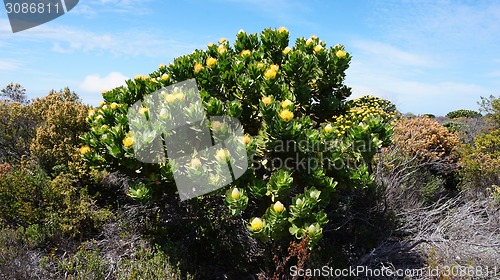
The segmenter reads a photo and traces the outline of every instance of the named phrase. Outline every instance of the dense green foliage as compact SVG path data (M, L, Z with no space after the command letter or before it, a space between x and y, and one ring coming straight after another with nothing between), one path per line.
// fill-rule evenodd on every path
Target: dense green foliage
M446 114L446 118L447 117L451 119L464 118L474 118L482 116L481 113L480 113L476 111L463 109L459 109L459 110L452 111Z

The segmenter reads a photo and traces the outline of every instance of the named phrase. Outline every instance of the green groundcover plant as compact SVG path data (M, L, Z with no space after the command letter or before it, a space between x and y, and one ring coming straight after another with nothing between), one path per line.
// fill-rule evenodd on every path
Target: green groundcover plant
M337 206L332 198L338 189L366 188L372 185L371 162L378 149L388 145L392 129L390 123L394 117L395 107L387 101L371 97L346 102L352 91L343 83L351 58L342 45L328 46L316 36L298 38L293 46L289 46L289 31L282 27L278 29L266 29L259 34L249 34L241 30L232 45L224 38L215 44L210 43L205 50L195 50L191 54L180 57L167 66L163 65L149 75L140 75L126 81L126 85L102 93L104 100L98 108L91 109L87 118L91 130L83 136L84 145L79 150L87 163L111 171L117 171L129 176L130 196L145 201L161 197L159 194L175 195L176 187L169 162L158 164L143 163L135 158L133 145L137 136L131 133L127 113L132 104L145 98L149 94L168 86L190 79L195 79L208 116L225 115L236 118L241 122L244 132L241 141L246 145L249 167L245 174L225 188L212 192L206 196L220 196L234 216L249 212L248 229L251 235L263 241L274 240L289 236L301 239L308 235L310 248L320 240L324 226L329 222L325 209L333 209ZM181 94L164 96L167 102L175 102L186 97ZM199 172L204 167L194 159L191 163L191 172ZM217 123L208 121L205 125L213 131L219 128ZM147 116L148 107L138 112ZM198 197L187 203L204 199Z

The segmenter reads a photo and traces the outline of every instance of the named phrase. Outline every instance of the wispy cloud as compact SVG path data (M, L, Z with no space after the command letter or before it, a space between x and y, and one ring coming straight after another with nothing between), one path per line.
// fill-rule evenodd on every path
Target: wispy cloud
M70 12L88 17L94 17L100 14L107 14L112 13L123 14L142 15L150 13L151 11L150 5L147 4L152 1L149 0L91 0L83 2L82 1Z
M16 61L8 60L0 60L0 71L14 70L19 68L21 67L21 63Z
M114 33L100 32L93 32L79 28L61 26L51 27L43 25L33 29L29 29L13 37L10 28L5 27L6 20L0 20L0 39L10 39L15 41L20 44L24 41L32 44L37 41L43 44L50 42L52 51L60 53L89 52L100 54L104 53L119 56L129 56L164 57L171 58L185 54L185 50L192 50L201 46L191 43L187 44L177 40L161 38L152 31L148 32L143 30L141 31L136 30L118 31Z
M394 65L403 66L426 67L435 67L439 66L437 60L423 54L415 53L401 49L389 44L375 41L363 40L354 40L351 45L360 52L358 53L373 60L378 60L385 63Z

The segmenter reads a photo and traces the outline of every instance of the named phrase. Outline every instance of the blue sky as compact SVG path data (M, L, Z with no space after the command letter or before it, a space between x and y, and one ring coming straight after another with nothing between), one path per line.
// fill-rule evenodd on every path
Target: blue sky
M14 81L24 86L30 98L44 96L51 89L58 90L67 86L79 94L85 103L96 105L101 99L101 91L123 84L124 79L154 71L159 64L168 64L176 57L191 52L223 37L232 42L240 28L250 33L259 32L268 27L277 28L284 25L291 32L291 45L296 38L316 35L330 46L344 44L353 57L345 84L353 88L353 97L370 94L387 98L394 102L402 112L443 114L456 109L478 109L479 96L500 95L500 1L474 0L451 1L429 0L372 0L298 1L222 0L208 1L80 0L79 4L68 13L50 22L19 33L12 33L4 7L0 9L0 88Z

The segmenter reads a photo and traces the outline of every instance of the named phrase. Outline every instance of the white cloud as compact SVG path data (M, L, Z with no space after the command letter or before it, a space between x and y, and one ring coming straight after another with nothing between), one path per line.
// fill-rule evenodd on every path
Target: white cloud
M149 3L148 5L149 0L90 0L83 2L81 1L71 12L78 15L82 15L88 17L94 17L100 14L109 14L111 13L128 14L139 16L150 13L151 11Z
M21 64L18 62L7 60L0 60L0 70L4 71L7 70L14 70L20 68Z
M377 60L381 63L399 66L431 67L435 67L439 66L435 59L425 55L403 50L392 45L385 43L375 41L363 40L353 40L352 45L355 49L359 50L359 54L372 60Z
M97 32L93 32L78 28L74 28L65 26L43 25L17 33L13 36L8 24L8 20L0 20L0 41L7 40L11 40L13 44L18 44L39 42L41 44L46 44L50 42L52 51L60 53L65 53L82 52L98 54L106 53L116 56L135 56L158 57L174 58L185 54L187 52L202 46L191 43L187 44L173 39L164 39L165 35L156 34L154 31L139 30L130 30L112 33Z
M125 85L125 81L129 78L118 72L111 72L106 76L102 77L98 74L91 74L86 76L83 81L79 86L80 90L86 93L99 93L105 90L109 90L118 86Z

